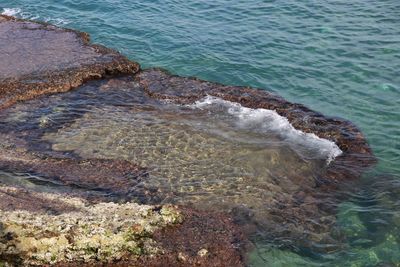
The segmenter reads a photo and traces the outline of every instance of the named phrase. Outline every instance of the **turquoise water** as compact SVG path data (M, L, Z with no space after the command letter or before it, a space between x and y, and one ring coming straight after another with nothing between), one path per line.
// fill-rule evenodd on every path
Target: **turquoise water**
M308 252L283 250L264 243L258 245L258 250L250 256L254 266L305 266L322 264L366 266L374 266L380 263L400 264L400 203L400 62L400 0L376 1L294 1L222 1L151 1L146 2L102 0L75 1L71 0L49 1L18 0L8 1L0 0L0 10L22 17L43 20L90 33L93 41L116 49L146 67L163 67L178 75L194 76L227 84L242 85L265 88L281 95L291 101L302 103L327 115L343 117L356 123L366 135L379 161L378 166L364 177L358 185L359 190L350 194L350 199L339 207L338 220L348 237L348 248L341 252L316 255Z

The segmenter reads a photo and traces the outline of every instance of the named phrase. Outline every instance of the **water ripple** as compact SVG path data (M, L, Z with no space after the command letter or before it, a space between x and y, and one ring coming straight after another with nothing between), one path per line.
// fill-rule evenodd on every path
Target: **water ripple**
M380 177L389 173L398 178L400 171L400 74L400 23L399 16L400 4L398 0L345 1L341 0L323 1L262 1L248 0L228 1L224 0L208 1L158 0L152 1L90 0L86 1L64 0L55 2L50 0L0 0L0 10L11 15L48 21L90 32L94 41L117 49L146 67L163 67L179 75L194 76L223 83L264 88L277 92L289 100L305 104L328 115L344 117L354 122L363 130L379 160L376 172L371 177ZM359 196L348 194L354 200L356 207L347 204L342 207L356 221L343 221L347 229L368 229L368 233L348 252L352 255L323 255L324 259L341 258L347 263L356 262L361 266L400 261L396 254L398 246L391 243L390 230L381 231L380 235L373 235L375 226L394 222L385 215L399 213L399 205L390 189L399 187L392 178L385 185L373 184L379 191L364 190L363 200L358 204ZM273 259L277 266L318 266L319 264L291 252L263 246L259 250L263 260L260 266L265 266L265 260ZM382 246L391 247L392 254L382 254ZM363 214L374 215L369 223ZM366 251L365 245L375 243ZM256 264L259 258L253 257ZM372 205L364 208L364 204Z

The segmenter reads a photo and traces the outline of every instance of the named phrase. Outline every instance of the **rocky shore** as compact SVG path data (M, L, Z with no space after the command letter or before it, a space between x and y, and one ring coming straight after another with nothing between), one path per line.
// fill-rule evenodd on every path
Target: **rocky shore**
M2 61L0 65L0 109L10 106L18 101L30 99L44 94L64 92L77 87L86 81L111 76L137 73L140 66L116 52L103 46L90 44L89 34L73 30L63 29L44 23L31 22L1 15L0 19L1 49Z
M357 178L376 161L361 131L350 122L339 118L329 118L300 104L291 103L264 90L223 85L199 80L195 78L179 77L159 69L140 70L139 64L129 60L117 52L102 46L90 44L88 34L45 24L0 15L0 171L17 174L26 173L40 177L41 182L63 189L49 193L39 186L35 187L0 180L0 266L131 266L243 266L246 237L261 221L270 237L287 238L298 241L307 233L308 240L325 243L331 242L328 232L335 221L329 195L344 181ZM207 211L190 204L182 205L159 204L172 195L154 185L144 186L154 175L149 168L124 157L120 158L106 148L99 148L89 153L64 144L58 144L63 129L73 129L79 118L85 123L83 98L94 99L90 93L93 88L98 91L96 103L109 104L113 110L128 106L123 112L141 112L165 102L186 105L192 104L206 96L210 96L236 103L248 108L274 110L289 121L297 129L334 142L343 152L313 177L302 177L308 170L301 171L282 182L274 181L267 185L267 191L277 190L265 205L265 194L257 195L257 202L249 198L254 207L245 208L231 204L217 205L217 209L228 206L227 210ZM74 111L67 114L64 107L55 107L49 104L58 101L75 101ZM47 97L57 93L64 93L78 87L89 90L65 96L66 100ZM192 191L183 188L177 195L189 197ZM250 215L265 208L266 215ZM247 218L253 221L251 225L243 221ZM117 147L121 153L129 148ZM91 80L102 80L98 83L87 83ZM242 179L235 184L247 184ZM153 106L145 104L159 101Z
M53 194L32 192L13 187L0 186L1 207L0 212L0 260L4 266L74 266L78 264L84 266L96 266L100 265L115 266L184 266L188 265L211 266L241 266L242 261L235 248L241 239L240 233L230 220L218 214L211 215L173 206L152 206L129 203L118 204L110 202L89 203L86 199Z

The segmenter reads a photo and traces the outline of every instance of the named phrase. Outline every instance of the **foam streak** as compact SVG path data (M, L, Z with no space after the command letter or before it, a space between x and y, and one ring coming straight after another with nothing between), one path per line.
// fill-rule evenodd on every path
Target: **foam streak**
M290 123L287 118L280 116L275 110L261 109L253 109L244 107L237 103L227 101L216 97L208 96L189 106L193 108L206 109L213 107L222 107L226 112L234 117L236 125L241 128L253 130L259 132L270 132L278 135L292 147L297 151L307 150L312 151L316 158L326 159L328 164L336 157L343 153L338 146L332 141L319 137L311 133L305 133L294 128Z

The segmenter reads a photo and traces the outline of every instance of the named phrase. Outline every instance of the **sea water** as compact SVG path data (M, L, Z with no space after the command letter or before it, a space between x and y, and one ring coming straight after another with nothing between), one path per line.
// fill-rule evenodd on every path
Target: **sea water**
M347 248L337 252L317 253L296 249L284 249L264 240L256 244L257 249L249 256L250 264L256 266L282 266L339 265L372 266L384 263L400 263L400 230L399 178L400 174L400 76L398 72L400 68L400 2L392 0L384 1L328 1L324 2L308 1L219 1L207 2L185 1L153 1L149 2L121 1L34 1L28 0L0 1L0 6L5 14L46 21L62 26L78 29L90 33L94 42L100 43L120 51L131 59L140 62L143 67L163 67L178 75L195 76L208 80L229 84L264 88L275 92L294 102L302 103L329 116L339 116L353 121L365 134L379 161L378 165L359 181L356 192L352 190L346 201L339 205L337 216L339 225L348 235Z

